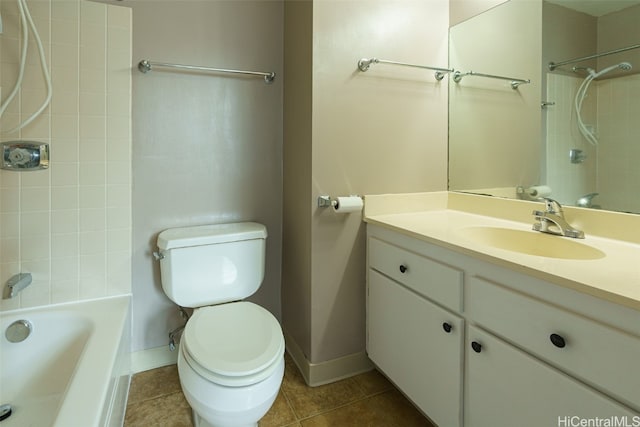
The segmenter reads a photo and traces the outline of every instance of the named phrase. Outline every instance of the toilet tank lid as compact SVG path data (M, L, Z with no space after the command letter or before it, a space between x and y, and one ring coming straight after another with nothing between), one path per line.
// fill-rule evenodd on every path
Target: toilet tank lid
M216 224L184 227L168 229L163 231L158 235L157 244L159 248L164 250L185 247L224 243L236 241L259 239L266 239L267 235L267 231L265 226L261 224L253 222L238 223Z

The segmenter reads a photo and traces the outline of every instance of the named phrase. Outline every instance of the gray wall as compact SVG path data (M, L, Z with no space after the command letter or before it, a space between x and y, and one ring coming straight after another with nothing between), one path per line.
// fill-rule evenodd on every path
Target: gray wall
M158 266L151 256L158 233L166 228L200 224L251 220L264 223L268 229L266 277L262 287L251 299L280 317L282 169L282 94L283 4L278 1L127 1L133 9L133 49L134 67L140 59L164 62L276 72L278 76L273 84L267 86L261 78L250 78L157 71L144 75L135 70L133 77L133 298L134 327L133 351L167 345L167 331L179 323L175 306L162 292Z

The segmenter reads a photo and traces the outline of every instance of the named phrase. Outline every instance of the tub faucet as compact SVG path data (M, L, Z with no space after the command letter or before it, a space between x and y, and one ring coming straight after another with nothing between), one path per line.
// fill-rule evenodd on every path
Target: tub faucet
M554 199L544 198L545 206L545 212L535 210L531 213L535 216L536 221L533 225L532 229L536 231L568 237L575 238L584 238L584 232L574 228L564 219L564 213L561 204Z
M7 281L5 291L3 298L7 299L15 297L21 291L32 283L32 278L31 273L18 273L13 276Z

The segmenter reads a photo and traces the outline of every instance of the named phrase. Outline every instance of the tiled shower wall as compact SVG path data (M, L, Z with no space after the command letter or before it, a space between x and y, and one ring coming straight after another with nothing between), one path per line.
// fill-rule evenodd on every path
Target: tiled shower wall
M4 290L6 281L17 272L31 272L34 282L16 298L2 300L0 308L4 309L42 305L129 293L131 288L131 12L128 8L81 0L27 0L44 46L53 85L52 102L41 116L18 133L8 134L8 130L40 106L46 95L46 88L40 68L36 46L31 36L23 87L0 121L0 141L30 140L50 143L51 152L50 168L42 171L20 172L0 171L0 284ZM3 101L13 87L18 73L21 32L17 6L14 1L0 0L4 31L0 38L0 81Z
M600 194L595 201L607 209L640 213L640 200L638 196L640 189L640 86L640 74L611 78L598 83L598 133L599 137L598 154L598 190Z
M546 184L552 188L552 197L566 204L574 204L580 196L596 191L596 149L584 139L577 128L574 107L574 98L582 78L552 73L547 73L547 100L556 104L546 107L543 111L547 120L547 132L546 155L547 177ZM590 88L589 93L593 95L585 100L582 111L583 121L587 124L595 124L596 112L596 105L592 99L595 95L595 81ZM574 164L569 161L569 153L571 149L581 149L587 157L583 163Z
M609 210L640 212L640 200L637 196L640 179L640 169L637 164L640 159L640 144L638 138L640 129L640 74L621 76L592 83L583 107L583 119L586 124L595 126L599 142L597 147L590 145L579 133L576 123L574 96L583 79L575 77L549 73L547 79L547 99L556 103L547 108L547 183L553 190L552 197L572 205L579 197L592 192L599 192L593 203ZM569 162L569 151L573 148L582 149L587 157L583 163L573 164Z

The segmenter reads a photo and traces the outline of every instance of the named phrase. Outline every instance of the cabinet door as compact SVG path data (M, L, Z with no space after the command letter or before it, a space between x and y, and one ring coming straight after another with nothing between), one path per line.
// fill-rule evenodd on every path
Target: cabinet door
M638 414L547 365L497 338L471 325L468 332L467 363L465 386L465 427L510 427L514 426L527 427L583 425L579 423L581 419L609 418L626 419L626 423L614 425L631 425L635 422L640 423Z
M370 269L368 291L368 334L367 349L370 358L406 395L440 427L455 427L461 425L461 386L463 330L463 323L462 319L437 306L395 282Z

